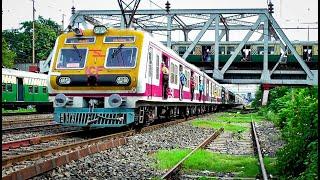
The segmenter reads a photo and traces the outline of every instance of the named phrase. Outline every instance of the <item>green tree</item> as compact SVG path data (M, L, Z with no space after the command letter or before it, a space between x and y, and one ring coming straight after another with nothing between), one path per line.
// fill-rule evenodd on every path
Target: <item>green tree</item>
M11 68L13 67L13 63L16 56L16 53L14 51L10 50L8 43L6 42L4 38L2 38L2 66L5 66L7 68Z
M21 23L21 28L12 30L7 30L2 32L3 37L8 43L12 50L16 52L17 56L14 63L28 63L32 62L32 40L33 34L32 21L26 21ZM47 58L54 46L55 41L57 37L60 33L60 26L55 22L49 19L44 19L43 17L39 16L35 23L35 44L36 62Z
M268 119L268 115L272 114L276 117L271 118L280 129L283 137L286 143L277 153L277 168L280 179L317 179L318 175L318 86L315 87L299 88L281 87L272 89L270 92L270 102L266 108L264 114Z

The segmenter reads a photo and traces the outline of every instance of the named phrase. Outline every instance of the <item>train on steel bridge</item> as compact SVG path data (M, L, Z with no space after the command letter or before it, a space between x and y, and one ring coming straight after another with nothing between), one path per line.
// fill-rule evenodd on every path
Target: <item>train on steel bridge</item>
M187 62L172 50L166 47L146 32L136 30L107 28L103 26L96 26L92 29L81 30L74 27L70 32L60 35L56 40L49 72L49 90L50 96L54 102L54 118L57 123L68 126L95 127L118 127L130 125L147 125L159 119L168 119L179 116L187 116L214 111L218 108L224 108L243 104L243 99L222 86L195 66ZM170 71L166 75L166 69Z
M214 55L217 53L219 54L219 62L224 63L228 60L235 51L235 50L241 42L235 41L229 41L219 42L219 52L216 52L215 53L214 42L209 42L203 41L198 43L188 56L187 61L192 63L210 61L214 61ZM241 63L248 62L253 65L256 63L262 63L263 61L264 44L260 41L248 41L239 53L235 60L235 62ZM297 52L311 69L318 69L318 41L293 41L292 44ZM276 63L279 59L282 53L286 54L286 63L289 64L296 62L296 59L289 49L287 52L283 52L281 49L280 42L278 41L269 42L268 49L268 59L269 63ZM191 42L177 41L172 43L172 49L181 56L185 53L187 49ZM207 53L210 57L209 60L204 58Z

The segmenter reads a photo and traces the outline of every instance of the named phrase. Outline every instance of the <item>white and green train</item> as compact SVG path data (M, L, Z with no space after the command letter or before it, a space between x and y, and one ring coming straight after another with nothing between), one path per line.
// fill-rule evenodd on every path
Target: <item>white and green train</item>
M24 108L30 106L34 106L38 112L52 112L52 102L49 101L49 98L47 84L47 79L48 75L45 74L22 71L11 69L2 68L2 108L7 109L11 109Z

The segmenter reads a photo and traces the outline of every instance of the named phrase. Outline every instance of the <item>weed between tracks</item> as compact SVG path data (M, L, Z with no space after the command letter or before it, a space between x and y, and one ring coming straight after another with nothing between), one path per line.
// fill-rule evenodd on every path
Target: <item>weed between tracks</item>
M225 173L231 172L236 174L236 176L241 177L255 177L259 172L259 168L258 163L256 157L248 156L231 155L215 153L205 150L199 150L189 157L183 164L183 169L185 172L192 171L207 171ZM192 150L186 149L174 149L172 150L161 150L157 152L154 156L157 162L155 166L160 169L165 170L171 168Z
M194 126L206 128L212 128L217 129L223 126L224 130L224 131L228 131L236 133L240 133L249 130L250 128L247 124L251 122L252 119L256 122L262 121L263 117L258 115L257 113L246 114L230 113L222 113L215 117L205 119L201 119L193 121L190 123Z
M238 132L243 132L249 129L245 126L241 124L237 124L224 122L218 122L207 120L197 120L190 123L193 124L191 125L198 127L207 128L211 128L218 129L222 127L224 128L224 131L229 131L237 133Z

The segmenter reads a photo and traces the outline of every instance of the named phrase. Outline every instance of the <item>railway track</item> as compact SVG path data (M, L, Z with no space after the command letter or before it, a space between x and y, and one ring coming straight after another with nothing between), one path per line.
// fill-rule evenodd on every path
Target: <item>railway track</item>
M51 170L56 167L63 165L73 160L75 160L94 153L98 152L121 145L126 143L127 141L126 137L131 136L135 134L147 132L179 123L196 118L196 117L186 119L181 119L160 124L150 126L146 127L136 130L130 130L113 134L105 135L97 137L86 139L82 139L75 141L71 143L67 143L62 145L50 146L50 148L43 149L39 150L35 150L31 148L34 142L36 146L37 141L45 141L45 139L36 140L34 139L30 141L26 140L26 146L29 146L30 152L17 155L10 155L5 157L2 161L3 175L4 173L3 179L14 179L19 176L22 179L27 179L36 176L40 174ZM10 144L7 144L5 149L9 146L10 148ZM53 137L47 137L49 139ZM30 147L28 143L32 145ZM19 146L21 147L22 142Z
M6 128L2 129L2 133L5 134L15 134L28 132L32 132L41 131L49 129L59 128L62 126L58 124L46 124L44 125L27 126L23 127L10 128Z
M172 168L165 173L161 178L162 179L176 179L176 177L175 177L178 173L181 168L184 161L188 158L196 151L207 146L207 145L219 136L224 130L225 129L221 128L209 137L206 139L195 148L181 160Z
M261 179L266 180L268 179L268 175L264 164L258 137L255 128L255 123L252 121L250 124L251 130L252 131L245 135L250 138L251 135L252 139L250 140L245 140L226 133L222 133L224 129L220 129L196 147L190 147L194 149L193 150L169 170L160 178L163 179L178 179L182 177L186 179L197 179L203 177L203 175L196 175L185 174L181 173L181 169L183 162L187 159L196 151L201 148L203 148L216 152L228 154L237 154L237 152L241 151L241 155L250 155L257 154L261 175L262 176L257 178ZM227 148L228 144L232 138L236 138L239 145L237 151L231 151ZM255 179L258 177L226 177L226 179ZM208 176L204 175L205 177L209 178L224 179L223 177L217 176ZM217 174L212 172L208 173Z
M3 120L2 122L2 126L7 126L5 127L9 126L24 125L36 124L43 123L53 123L53 119L51 118L39 118L37 119L32 119L16 120Z

